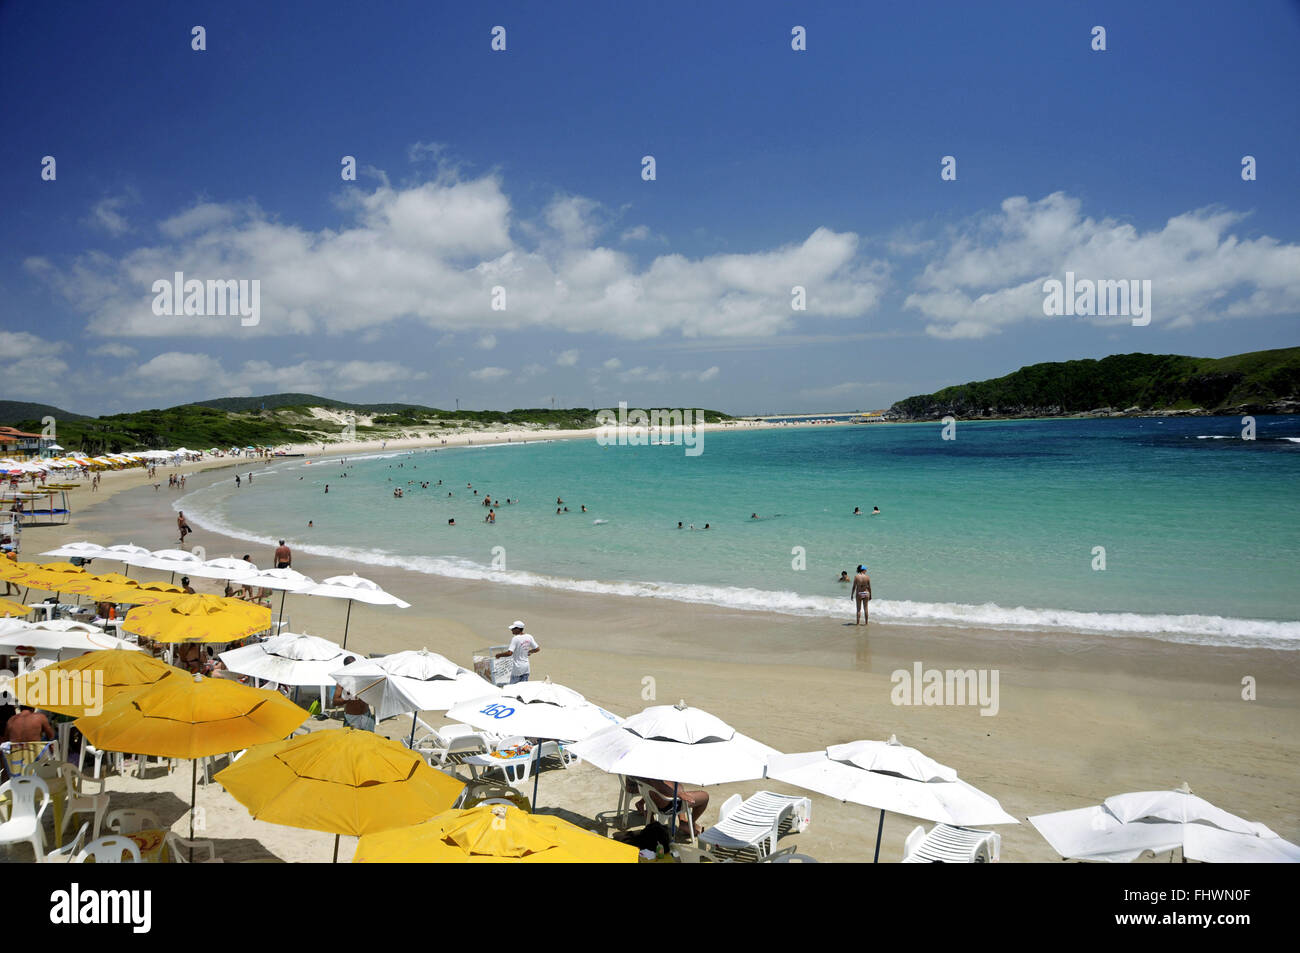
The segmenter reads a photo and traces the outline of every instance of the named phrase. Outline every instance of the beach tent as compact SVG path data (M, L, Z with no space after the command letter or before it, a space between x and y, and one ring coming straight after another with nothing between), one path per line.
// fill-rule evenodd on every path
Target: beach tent
M1003 809L996 799L959 779L955 770L932 759L916 749L901 744L892 734L887 741L860 741L830 746L820 751L775 756L768 765L768 777L834 797L880 810L874 858L877 862L885 812L960 826L975 826L1020 823Z
M1096 862L1128 863L1142 856L1182 850L1184 860L1221 863L1261 862L1300 863L1300 847L1279 837L1263 824L1249 821L1218 808L1196 795L1185 784L1177 790L1130 793L1109 797L1101 805L1028 817L1030 822L1062 858Z

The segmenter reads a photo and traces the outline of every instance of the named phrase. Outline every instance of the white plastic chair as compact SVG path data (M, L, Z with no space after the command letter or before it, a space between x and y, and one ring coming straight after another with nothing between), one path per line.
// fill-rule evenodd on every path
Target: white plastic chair
M167 851L170 862L175 863L224 863L222 859L216 857L215 844L209 840L189 840L169 831L166 836ZM190 859L193 851L194 859Z
M123 773L123 754L119 752L106 751L96 748L83 736L81 742L77 767L79 771L84 771L85 764L87 757L91 757L93 764L93 770L91 776L96 779L103 777L102 770L103 762L106 755L119 774Z
M109 813L105 822L105 827L112 833L125 835L137 833L143 830L155 830L162 829L163 825L157 815L150 811L139 809L118 809Z
M685 812L691 819L689 824L690 832L690 845L697 846L694 815L683 802L672 803L667 795L658 794L649 784L638 778L631 778L644 805L643 812L648 821L655 821L667 828L676 837L679 821L678 814ZM655 795L670 802L666 808L659 808Z
M140 849L130 838L119 836L107 836L90 842L72 859L71 863L85 863L92 858L96 864L111 863L141 863ZM128 859L123 861L123 852L127 853Z
M779 795L768 791L761 791L742 801L739 795L734 795L721 806L718 823L701 833L699 842L716 850L746 854L753 852L757 861L776 851L783 824L787 825L785 832L801 833L811 823L811 799L804 797Z
M93 830L92 839L98 839L111 796L105 790L106 778L87 779L73 764L66 763L59 766L59 775L65 785L65 798L62 821L61 834L66 831L74 814L93 813ZM85 787L91 783L97 783L100 790L87 793Z
M87 840L87 836L92 823L88 821L83 823L73 841L64 847L51 850L45 854L44 863L58 862L70 863L75 855L80 851Z
M149 766L149 760L152 758L154 765L161 765L166 767L169 776L175 768L175 760L158 756L141 755L137 755L136 777L143 780L145 771Z
M45 855L44 847L43 816L50 803L50 792L44 778L34 777L14 777L0 786L0 798L7 793L11 803L9 819L0 824L0 844L28 843L32 845L37 863L41 862ZM35 806L35 800L38 793L42 800L39 810Z
M920 824L910 833L905 841L903 863L993 863L999 861L1001 836L995 832L941 824L937 824L928 834Z
M437 767L445 766L450 761L455 764L465 757L494 750L500 739L488 732L477 731L467 725L455 724L432 730L416 742L415 749L425 753L431 765Z

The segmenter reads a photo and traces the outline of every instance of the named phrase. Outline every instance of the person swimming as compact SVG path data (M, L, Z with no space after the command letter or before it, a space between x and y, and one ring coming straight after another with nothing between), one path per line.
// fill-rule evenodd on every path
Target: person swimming
M855 507L853 513L853 515L861 515L861 511L859 507Z
M873 506L872 516L873 515L879 515L880 511L878 506Z
M852 581L849 576L847 570L841 572L838 582L846 584L850 583Z

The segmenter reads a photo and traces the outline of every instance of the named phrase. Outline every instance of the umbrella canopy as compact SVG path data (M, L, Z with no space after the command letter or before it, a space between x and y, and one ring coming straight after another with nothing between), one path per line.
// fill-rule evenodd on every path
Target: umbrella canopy
M100 715L79 718L75 725L97 748L169 758L193 759L221 754L281 739L299 727L307 717L305 711L275 692L252 688L230 680L206 678L197 674L191 678L167 677L136 693L126 694L115 699Z
M15 617L21 617L29 614L32 610L26 605L8 600L0 600L0 618Z
M290 592L301 592L317 585L310 577L289 568L273 568L259 570L253 574L241 578L241 582L247 585Z
M232 557L220 557L205 561L197 565L191 566L186 570L189 575L196 577L242 581L258 572L257 567L250 562Z
M97 558L105 554L105 547L86 541L79 541L65 544L55 549L42 553L41 556L76 557L88 559Z
M115 544L105 548L98 558L108 559L121 562L127 565L148 566L148 560L152 558L152 552L144 547L131 544Z
M238 599L199 594L175 599L155 606L143 606L129 611L123 623L123 631L161 642L229 642L247 638L271 627L271 613L269 608L248 603Z
M763 778L768 760L780 752L741 733L708 712L686 706L684 702L674 706L653 706L627 719L619 726L612 726L570 746L570 751L606 772L688 784L708 785Z
M431 768L420 755L376 733L345 728L311 733L253 749L214 778L258 820L306 829L357 836L414 824L449 809L464 787L464 783Z
M63 620L33 624L13 619L0 621L0 652L11 653L19 646L29 647L48 657L69 657L100 650L118 648L131 652L141 652L138 646L106 634L100 629L93 626Z
M284 633L266 640L221 653L220 658L229 670L235 673L290 686L318 686L334 684L331 673L340 667L346 652L336 644L325 639L305 634Z
M353 862L364 863L637 863L637 848L586 831L555 816L530 814L510 805L483 805L467 810L446 812L417 825L362 836Z
M190 836L193 840L196 791L197 759L264 744L284 737L301 725L307 713L277 693L254 688L234 682L195 675L192 679L167 677L144 689L119 696L98 715L79 717L74 724L93 745L103 750L127 752L160 757L191 759L192 765Z
M1184 858L1208 862L1300 862L1300 847L1281 838L1264 825L1246 820L1221 809L1195 795L1185 786L1171 791L1138 792L1108 797L1102 805L1029 817L1029 821L1063 858L1098 862L1128 863L1145 854L1157 854L1181 848Z
M376 605L391 605L404 609L410 607L408 603L388 593L371 580L352 574L329 577L321 583L303 590L302 594L347 599L348 605L342 645L346 646L352 603L358 601Z
M162 549L151 553L148 558L140 557L133 560L132 564L174 573L188 573L196 567L202 565L202 561L197 554L177 549Z
M888 742L863 741L831 746L821 751L781 755L772 759L768 766L768 777L849 802L911 817L958 826L976 826L1019 823L1001 807L996 799L959 779L956 771L891 738Z
M88 695L83 692L78 701L51 697L51 673L66 673L67 678L80 680L85 684L95 684L98 704L106 704L121 695L134 692L170 676L188 676L185 672L140 652L116 649L91 652L47 666L38 672L21 676L14 681L12 691L21 703L60 714L78 717L86 714ZM39 698L33 691L42 693Z
M447 715L451 720L495 732L568 742L580 741L612 726L623 724L622 718L588 701L578 691L547 682L523 682L504 687L460 704L450 710Z
M381 721L395 715L417 711L446 710L468 699L494 694L494 687L472 671L462 668L441 655L422 649L401 652L375 659L360 660L346 667L339 665L331 673L331 680L368 703L375 709L375 718Z
M9 577L12 581L19 582L24 586L57 593L72 590L68 588L89 580L89 574L68 563L53 563L38 565L20 563L14 568L23 568L23 575Z

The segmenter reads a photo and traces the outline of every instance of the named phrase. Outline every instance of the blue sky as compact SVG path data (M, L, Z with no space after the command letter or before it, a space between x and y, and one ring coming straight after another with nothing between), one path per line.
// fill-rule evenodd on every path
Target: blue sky
M3 3L0 14L0 395L99 414L233 394L304 390L353 401L388 400L495 408L545 405L709 406L737 413L876 408L947 384L999 375L1028 363L1142 350L1214 356L1295 344L1300 302L1300 4L1262 0L1246 7L1219 3L483 4L125 4ZM1068 270L1097 279L1152 279L1152 322L1043 316L1041 283ZM189 278L259 280L261 312L254 328L226 315L156 316L151 284L180 270ZM357 181L340 180L343 155L357 157ZM1241 156L1256 156L1258 180L1242 181ZM942 156L956 157L957 180L940 180ZM793 26L807 28L807 51L791 50ZM191 50L193 25L206 28L206 51ZM1106 51L1091 50L1093 26L1106 27ZM490 49L495 25L506 27L506 51ZM793 285L806 288L807 310L791 308ZM655 156L656 180L642 180L642 156ZM57 179L40 178L45 155L55 156ZM490 308L494 287L506 289L505 311Z

